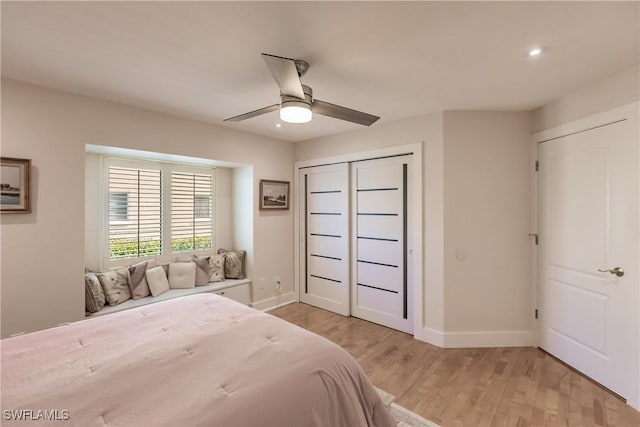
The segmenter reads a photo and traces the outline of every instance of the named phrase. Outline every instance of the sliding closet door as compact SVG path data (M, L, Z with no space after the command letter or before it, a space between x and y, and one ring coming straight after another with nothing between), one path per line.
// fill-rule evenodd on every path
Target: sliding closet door
M301 301L345 316L349 314L349 176L348 164L313 167L300 170L301 234L305 238L301 245L301 259L306 261L301 265L300 296Z
M356 162L352 164L352 285L351 315L409 333L413 331L410 279L408 272L408 242L410 218L409 191L411 156L396 157Z

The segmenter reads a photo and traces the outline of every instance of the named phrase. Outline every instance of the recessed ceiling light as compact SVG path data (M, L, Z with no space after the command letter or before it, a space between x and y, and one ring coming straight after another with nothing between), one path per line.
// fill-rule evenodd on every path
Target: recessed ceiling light
M542 52L542 48L538 47L537 47L528 51L527 56L531 57L535 57L540 55Z
M275 126L277 128L281 128L282 126L282 124L280 123L276 123Z

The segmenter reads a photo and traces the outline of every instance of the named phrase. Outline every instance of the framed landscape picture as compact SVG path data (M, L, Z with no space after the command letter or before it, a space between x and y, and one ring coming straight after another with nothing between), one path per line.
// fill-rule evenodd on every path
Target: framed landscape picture
M31 160L5 157L0 157L0 191L1 195L0 204L0 212L5 213L30 213L30 176Z
M259 210L285 210L289 209L289 181L260 180L260 199Z

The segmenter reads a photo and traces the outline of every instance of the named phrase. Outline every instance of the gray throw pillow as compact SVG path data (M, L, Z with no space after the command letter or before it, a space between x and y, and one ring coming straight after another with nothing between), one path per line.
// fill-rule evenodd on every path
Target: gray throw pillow
M209 277L210 269L209 265L210 261L210 257L199 257L194 255L193 261L196 265L196 273L195 286L203 286L208 285L209 281Z
M225 256L224 270L225 278L238 279L245 279L245 259L246 251L242 250L238 251L228 251L224 249L219 249L217 254L224 254Z
M85 312L94 313L102 309L105 304L105 295L101 284L95 273L87 273L85 276Z
M128 282L128 267L123 267L96 274L101 283L105 294L106 301L109 305L114 306L132 298Z

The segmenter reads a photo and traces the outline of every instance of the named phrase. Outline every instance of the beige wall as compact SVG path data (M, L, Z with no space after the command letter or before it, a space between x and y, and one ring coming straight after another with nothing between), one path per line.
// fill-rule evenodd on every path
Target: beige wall
M532 133L548 129L598 113L640 100L640 65L635 65L605 78L589 86L561 98L533 111L532 118Z
M282 276L284 293L293 289L293 223L291 210L263 216L256 207L259 178L292 181L293 146L289 143L239 132L207 124L9 80L2 79L2 156L32 158L33 213L26 215L2 215L2 289L2 336L54 326L60 323L84 318L83 272L85 253L84 201L85 169L85 144L103 145L248 164L252 166L253 189L245 184L243 209L251 209L253 236L253 252L249 261L250 278L265 277L271 283L275 274ZM272 285L253 292L254 301L261 301L276 296Z
M445 323L447 333L497 331L527 334L531 330L530 271L529 263L531 242L528 236L530 220L530 114L525 112L444 112L444 179Z

